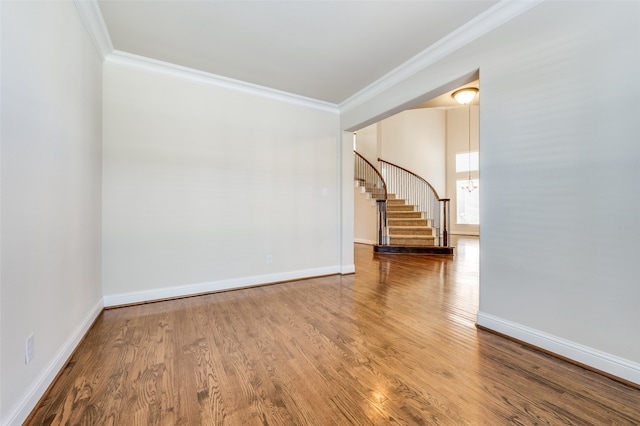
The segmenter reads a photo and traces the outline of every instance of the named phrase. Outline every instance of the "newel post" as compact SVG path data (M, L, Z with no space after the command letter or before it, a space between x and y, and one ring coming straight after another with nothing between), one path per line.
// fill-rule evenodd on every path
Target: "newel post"
M377 210L378 232L378 245L387 245L387 204L386 199L377 199L376 202L377 206Z
M449 243L448 238L448 228L450 221L450 199L447 198L438 200L442 203L442 207L441 211L443 216L442 224L442 232L441 247L448 247Z

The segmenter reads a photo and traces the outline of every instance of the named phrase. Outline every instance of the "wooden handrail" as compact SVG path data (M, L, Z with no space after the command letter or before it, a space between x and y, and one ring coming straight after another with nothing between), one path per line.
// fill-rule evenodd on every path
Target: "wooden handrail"
M380 158L378 158L378 162L380 162L385 163L402 170L403 171L417 178L427 184L433 192L438 200L442 200L441 199L438 194L434 187L426 180L420 176L410 171L405 168L395 164L387 161Z
M370 162L363 156L356 151L354 151L354 154L361 159L368 165L370 166L373 171L375 171L375 172L383 186L384 192L384 200L387 200L388 196L387 187L386 183L383 178L381 174L374 165Z
M363 177L365 186L372 186L371 194L376 202L378 237L378 246L388 245L387 204L388 193L386 183L378 169L365 158L354 150L356 166L359 168L355 172L364 173L365 176L356 176L359 178ZM380 183L382 186L382 194L380 194Z
M448 247L448 229L450 218L449 199L440 197L434 187L422 177L411 171L385 160L378 158L381 170L389 181L390 190L404 198L411 204L415 205L417 209L423 213L427 219L431 219L435 227L440 246L444 247Z

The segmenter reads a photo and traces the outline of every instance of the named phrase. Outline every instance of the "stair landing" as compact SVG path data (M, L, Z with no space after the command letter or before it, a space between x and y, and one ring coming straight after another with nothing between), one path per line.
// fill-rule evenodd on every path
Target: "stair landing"
M424 246L400 246L388 245L384 246L378 245L374 245L374 253L387 254L409 254L432 255L446 255L450 256L454 255L454 251L455 247Z

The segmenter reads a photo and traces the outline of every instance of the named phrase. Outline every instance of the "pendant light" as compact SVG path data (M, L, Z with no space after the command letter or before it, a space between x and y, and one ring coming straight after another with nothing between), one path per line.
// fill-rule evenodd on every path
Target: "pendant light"
M479 90L473 87L466 88L460 89L452 93L452 97L459 103L467 106L468 112L468 179L466 183L462 185L462 189L464 189L470 192L477 188L477 184L475 184L471 178L471 155L470 120L470 104L477 94Z

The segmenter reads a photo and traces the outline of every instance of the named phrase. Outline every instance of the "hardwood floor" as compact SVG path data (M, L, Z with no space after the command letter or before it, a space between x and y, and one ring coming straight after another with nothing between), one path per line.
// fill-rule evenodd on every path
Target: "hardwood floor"
M501 425L508 424L640 425L640 391L474 327L478 305L478 238L458 238L454 243L458 248L455 258L373 254L371 246L355 245L357 274L349 276L333 276L103 311L56 382L28 419L28 425Z

